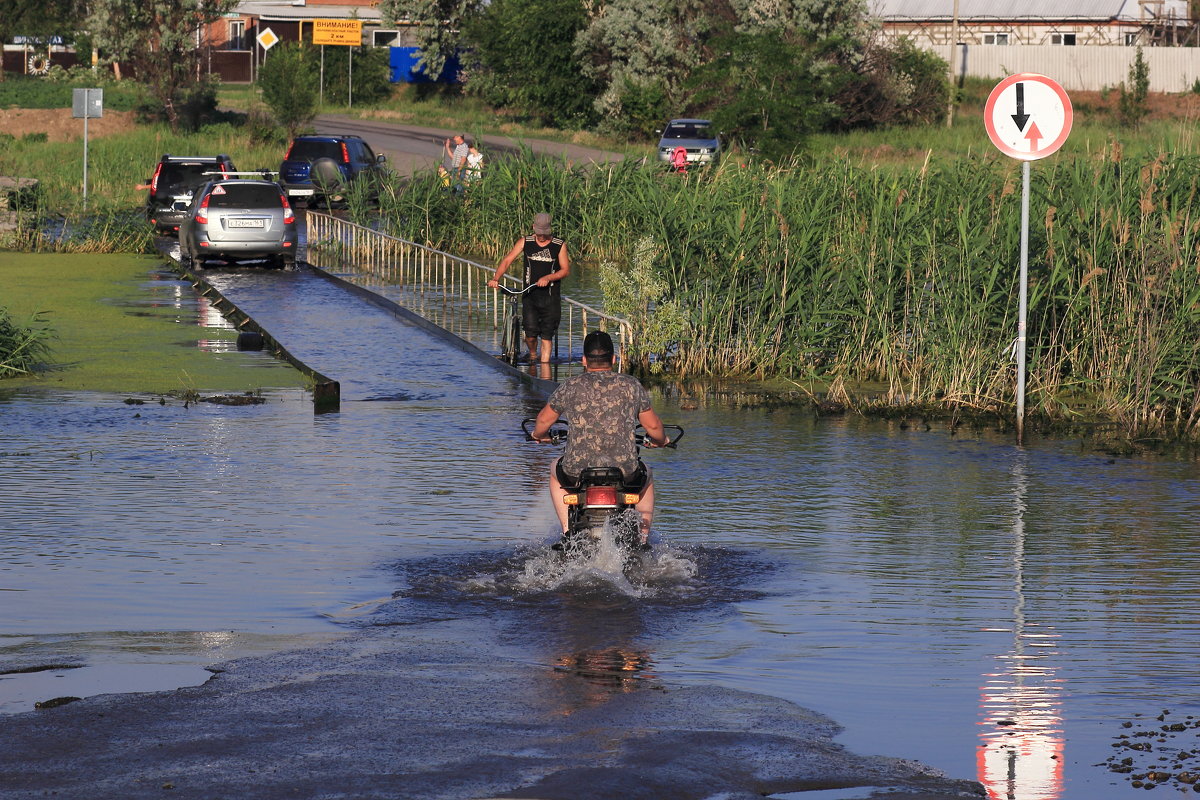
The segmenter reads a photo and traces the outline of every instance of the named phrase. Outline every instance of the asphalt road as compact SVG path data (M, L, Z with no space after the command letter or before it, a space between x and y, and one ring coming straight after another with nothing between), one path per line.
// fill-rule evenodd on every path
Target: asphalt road
M380 120L365 120L339 115L321 115L314 120L314 128L321 134L354 134L363 136L376 152L386 154L391 168L401 175L410 175L419 170L432 170L445 159L444 144L447 138L463 131L388 122ZM515 154L523 145L537 154L559 158L574 164L593 162L598 163L621 160L625 155L578 145L532 139L518 139L500 135L485 135L480 137L481 151L485 154L484 170L490 157ZM467 138L469 142L474 138L468 134Z

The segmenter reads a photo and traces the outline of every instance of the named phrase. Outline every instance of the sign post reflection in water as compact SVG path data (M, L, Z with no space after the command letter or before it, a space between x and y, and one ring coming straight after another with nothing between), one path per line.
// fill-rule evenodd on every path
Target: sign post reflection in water
M1063 792L1063 731L1061 686L1049 657L1056 655L1056 634L1051 627L1043 629L1026 618L1024 589L1025 527L1027 480L1024 454L1019 451L1013 467L1014 489L1013 561L1014 600L1011 650L997 657L1002 667L984 676L981 700L980 745L977 755L977 775L992 800L1056 800ZM992 629L996 632L1009 632L1005 629Z
M1019 316L1015 353L1017 365L1016 412L1017 443L1023 442L1028 278L1028 243L1030 176L1029 162L1046 157L1057 151L1065 141L1071 129L1073 113L1069 98L1061 86L1048 77L1032 73L1022 73L1005 78L992 91L985 105L985 127L994 145L1006 155L1022 160L1022 190Z

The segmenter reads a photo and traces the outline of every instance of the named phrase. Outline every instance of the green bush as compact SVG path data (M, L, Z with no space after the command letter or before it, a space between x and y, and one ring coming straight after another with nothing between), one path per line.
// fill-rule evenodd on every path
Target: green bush
M19 324L13 321L8 311L0 306L0 379L30 373L43 362L49 351L49 340L52 335L52 331L40 315L36 315L26 324Z
M353 85L353 105L369 105L381 102L389 98L392 92L390 80L389 52L387 48L374 48L326 47L324 61L324 103L336 105L346 105L351 77ZM352 50L353 51L352 76L349 70Z

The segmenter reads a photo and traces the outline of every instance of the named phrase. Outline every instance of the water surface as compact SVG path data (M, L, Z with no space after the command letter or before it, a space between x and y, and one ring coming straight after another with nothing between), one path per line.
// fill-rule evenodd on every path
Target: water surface
M0 709L16 713L51 695L146 688L201 682L204 664L393 625L420 633L425 623L450 619L475 628L481 660L502 652L577 678L578 703L648 681L669 685L716 684L783 697L829 715L847 728L839 741L856 751L912 758L989 785L995 798L1084 800L1131 795L1129 776L1107 769L1114 752L1146 769L1170 748L1169 766L1198 745L1195 728L1153 738L1151 752L1120 748L1121 738L1200 713L1200 577L1200 478L1190 462L1108 457L1074 441L1034 441L1025 450L988 434L848 419L814 419L807 411L690 407L658 396L663 416L689 430L679 451L650 453L660 496L654 557L629 577L605 560L564 568L546 554L555 521L541 486L554 449L522 442L517 423L543 402L517 382L308 274L217 270L211 279L302 359L343 383L341 412L317 416L303 391L273 391L263 406L125 405L119 396L25 392L0 395L0 665L87 664L87 668L0 676Z

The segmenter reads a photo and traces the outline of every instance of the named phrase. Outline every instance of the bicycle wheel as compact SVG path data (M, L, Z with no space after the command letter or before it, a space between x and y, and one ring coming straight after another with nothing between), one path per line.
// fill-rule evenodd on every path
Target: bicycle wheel
M511 365L517 365L520 352L520 327L521 321L516 304L512 303L509 307L509 311L506 317L502 334L502 357L505 362Z

